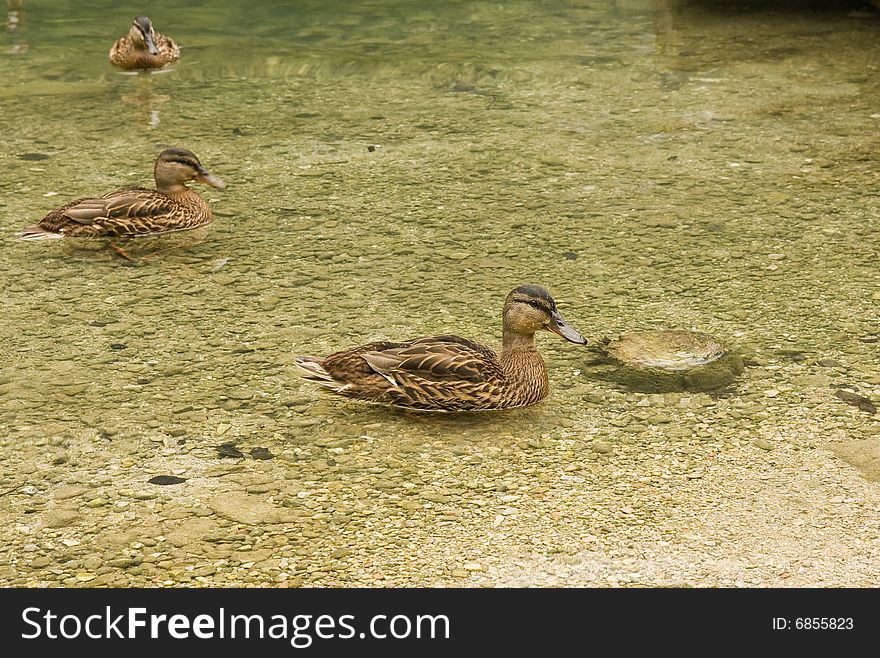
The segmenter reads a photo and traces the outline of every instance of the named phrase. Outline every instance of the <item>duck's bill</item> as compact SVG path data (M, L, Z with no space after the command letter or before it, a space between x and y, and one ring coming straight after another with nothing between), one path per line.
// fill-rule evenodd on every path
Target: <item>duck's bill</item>
M147 49L150 54L155 56L159 55L159 51L155 43L153 36L150 32L143 32L144 42Z
M213 187L223 189L228 185L222 179L212 174L206 170L201 170L194 179L200 182Z
M587 340L571 327L566 322L559 312L554 310L551 316L550 322L546 326L547 330L557 334L567 340L574 343L583 345L587 344Z

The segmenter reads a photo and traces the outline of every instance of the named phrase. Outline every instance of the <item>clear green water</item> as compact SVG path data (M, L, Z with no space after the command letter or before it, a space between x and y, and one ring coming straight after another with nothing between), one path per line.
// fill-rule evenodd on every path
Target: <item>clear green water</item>
M833 396L838 384L877 400L880 391L877 218L880 214L880 22L867 16L777 5L756 13L728 3L613 2L358 2L341 10L324 2L196 3L154 2L153 24L182 44L182 59L171 72L150 76L119 75L107 62L108 47L129 27L133 12L110 1L26 3L16 29L0 30L0 231L3 237L0 401L4 490L27 482L38 489L36 510L52 509L52 487L81 481L112 499L155 474L177 470L192 483L231 463L215 454L218 443L267 447L277 459L242 463L276 481L310 483L324 498L296 527L315 536L311 562L320 562L337 531L331 515L350 513L341 525L367 528L392 505L392 524L442 533L433 523L444 514L467 519L473 487L519 489L563 471L577 475L594 440L640 445L660 439L733 441L773 432L815 440L876 437L879 422ZM500 305L510 288L528 281L548 287L571 324L591 338L637 328L684 327L709 332L748 351L752 364L729 396L637 396L590 378L584 353L548 334L539 341L550 368L551 398L533 408L487 416L419 417L323 397L296 379L293 354L323 354L366 340L452 332L494 343L500 340ZM230 185L225 191L199 188L218 216L204 242L139 267L124 263L107 252L16 241L13 234L67 199L151 181L152 161L164 145L187 146ZM435 511L430 493L462 501L456 513ZM304 581L333 584L365 582L349 572ZM26 523L26 502L5 499L7 512ZM161 529L167 488L149 510ZM341 544L358 551L371 543L356 532ZM55 578L32 569L32 581Z

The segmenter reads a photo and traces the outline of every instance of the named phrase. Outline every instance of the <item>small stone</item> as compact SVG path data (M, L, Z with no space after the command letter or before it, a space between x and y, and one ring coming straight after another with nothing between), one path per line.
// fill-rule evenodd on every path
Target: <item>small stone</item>
M876 405L868 398L852 392L844 390L837 390L834 395L853 407L854 406L867 413L871 414L875 414L877 410Z
M217 446L217 452L220 457L243 458L244 454L231 442Z
M143 562L142 558L138 557L132 557L128 558L118 558L108 561L109 566L120 569L127 569L138 565Z
M766 451L770 451L774 450L774 445L771 443L763 439L756 439L752 441L752 444L761 449Z
M82 561L82 566L88 570L93 571L98 569L103 565L103 561L100 557L96 556L91 556Z
M602 441L594 441L592 445L592 449L596 452L603 454L607 454L613 452L613 447L610 443Z
M267 448L263 447L255 447L250 450L250 455L253 459L262 460L269 460L273 458L272 454Z
M71 510L53 510L45 514L44 519L45 526L51 528L60 528L72 525L80 520L81 516L78 512Z
M223 436L232 426L229 424L220 423L216 428L215 432L217 436Z
M76 579L81 582L87 582L96 579L96 574L88 572L83 572L76 575Z
M463 567L466 571L470 572L474 572L483 571L484 569L483 565L479 563L475 562L464 563Z
M176 476L160 475L161 476L156 476L148 480L149 483L159 485L170 485L179 484L185 482L187 478L181 478Z
M232 491L217 495L206 502L216 515L234 522L243 524L265 526L270 524L295 522L299 520L294 510L267 502L259 497Z

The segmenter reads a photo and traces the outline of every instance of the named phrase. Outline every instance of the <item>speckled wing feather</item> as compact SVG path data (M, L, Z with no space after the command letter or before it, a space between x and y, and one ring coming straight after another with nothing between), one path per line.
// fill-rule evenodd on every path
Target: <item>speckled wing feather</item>
M385 393L395 405L411 408L457 410L486 408L491 405L495 395L503 385L505 377L494 351L487 347L457 336L445 335L419 339L394 348L362 353L361 357L378 373L386 379Z
M489 377L502 375L497 362L497 355L490 348L454 335L440 335L416 340L397 348L365 353L361 356L380 374L402 371L429 381L441 382L451 380L465 381L473 383L484 382Z
M186 227L198 221L182 221L180 204L165 194L146 188L135 187L121 189L98 197L77 199L49 213L39 224L39 228L75 237L140 235Z
M117 219L122 217L131 218L137 217L142 218L162 215L172 212L174 205L171 199L167 196L145 188L129 188L120 190L95 198L80 199L77 204L65 208L63 214L81 224L91 224L100 219Z

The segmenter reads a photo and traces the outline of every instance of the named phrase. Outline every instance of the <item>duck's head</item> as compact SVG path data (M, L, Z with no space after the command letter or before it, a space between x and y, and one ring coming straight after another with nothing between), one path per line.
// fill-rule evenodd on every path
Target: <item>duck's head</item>
M578 344L586 344L587 340L571 327L563 318L558 310L555 302L547 290L534 284L526 284L515 288L506 298L503 310L503 325L505 333L513 333L523 335L531 335L540 330L545 330L555 333L569 341Z
M185 186L186 182L192 180L217 188L226 188L226 183L203 167L196 155L190 150L182 148L170 148L161 152L157 158L154 171L157 188L161 191L178 191Z
M139 47L145 49L152 55L158 55L159 51L156 45L156 36L150 18L146 16L139 16L134 19L131 27L129 35L133 42Z

